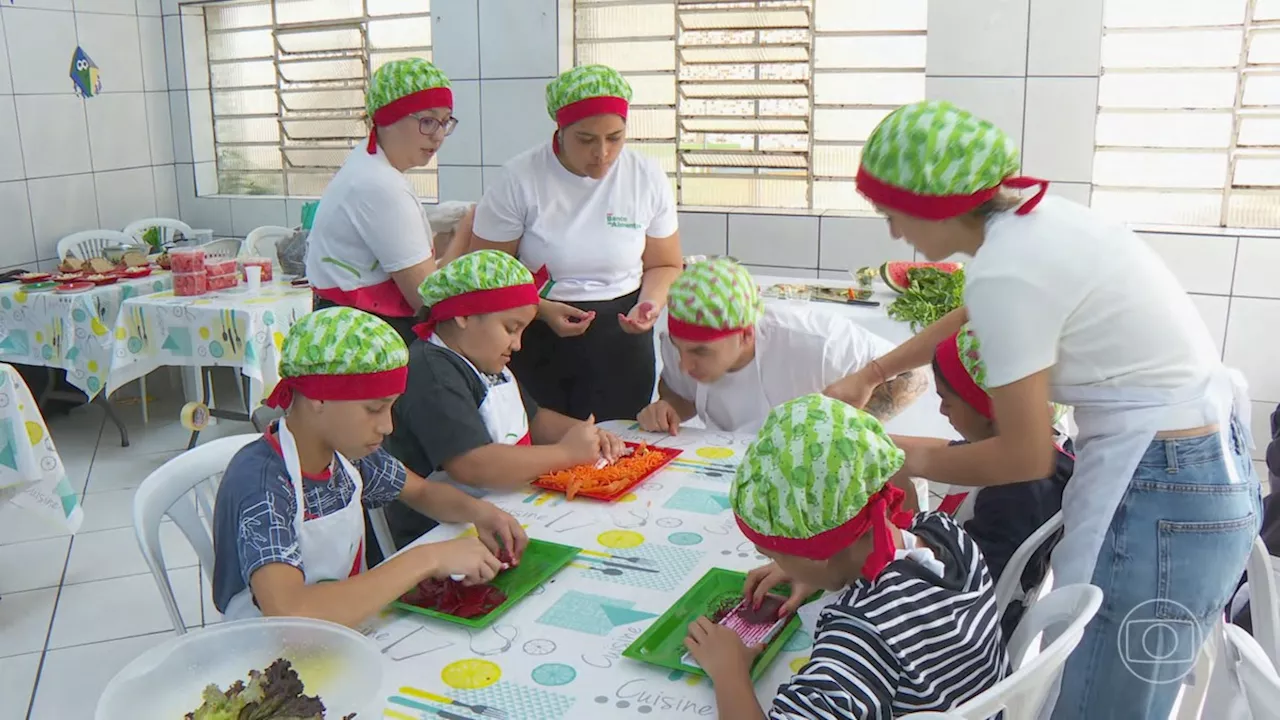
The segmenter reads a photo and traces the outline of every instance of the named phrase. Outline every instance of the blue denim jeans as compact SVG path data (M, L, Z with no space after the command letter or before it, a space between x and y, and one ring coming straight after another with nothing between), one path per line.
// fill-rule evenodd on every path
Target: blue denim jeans
M1103 603L1065 667L1053 720L1167 720L1184 678L1191 671L1204 638L1219 619L1242 574L1261 521L1261 494L1241 426L1232 422L1231 457L1224 457L1217 435L1153 441L1145 453L1110 524L1091 581L1105 593ZM1243 482L1230 484L1227 462L1234 464Z

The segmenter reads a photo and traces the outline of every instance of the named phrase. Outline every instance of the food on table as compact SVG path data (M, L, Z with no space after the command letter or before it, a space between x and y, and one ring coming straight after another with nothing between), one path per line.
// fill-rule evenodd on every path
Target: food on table
M177 248L168 253L171 269L176 273L204 273L206 258L204 249L198 248Z
M235 274L238 269L237 261L233 258L207 258L204 263L204 269L210 275L218 275Z
M319 697L304 695L304 685L288 661L280 657L263 672L254 669L249 671L249 683L237 680L224 691L215 684L207 685L202 694L203 705L184 716L185 720L325 720L325 706ZM352 713L341 720L352 720L357 714Z
M250 257L248 258L243 258L240 262L243 268L253 267L256 266L261 268L261 282L270 282L272 279L272 262L269 258L259 257ZM245 278L247 282L247 272Z
M173 291L175 296L196 296L204 294L209 291L208 282L208 277L204 272L184 273L174 272L173 277Z
M85 261L71 256L67 256L59 263L59 270L64 273L78 273L85 270Z
M929 325L963 304L964 272L962 268L947 272L933 267L920 267L909 269L909 287L886 309L890 318L909 323L913 332Z
M98 285L107 285L118 281L119 277L112 274L95 273L83 276L82 280Z
M923 262L891 261L883 264L880 268L879 274L887 285L896 292L903 293L912 285L911 271L926 268L931 268L945 274L950 274L954 273L962 268L962 264L947 262Z
M156 259L156 264L162 269L167 270L171 268L171 258L168 252L162 252Z
M871 289L878 274L877 269L872 267L862 267L854 273L854 278L860 288Z
M540 476L537 483L541 486L565 492L567 499L571 500L581 492L603 495L609 495L617 492L640 477L664 464L669 459L666 454L649 449L646 444L642 444L631 453L604 467L596 467L595 463L582 464L559 471Z
M75 281L64 284L57 285L54 291L61 293L72 293L81 292L94 288L93 283L82 281Z
M102 258L92 258L87 263L87 267L84 268L85 271L95 274L105 275L115 269L116 265L112 262Z
M718 598L708 606L706 616L714 623L718 623L722 620L736 607L743 601L743 595L736 593L732 594L724 595Z
M82 278L82 273L78 272L71 272L69 273L62 273L54 275L50 278L53 281L61 283L67 283L79 280Z
M467 586L450 578L425 580L401 597L399 601L422 608L433 610L465 619L479 617L487 614L506 602L508 596L502 590L490 584Z
M142 268L148 265L147 257L143 252L136 250L130 250L123 255L120 262L123 269L134 268Z
M137 266L125 267L118 272L123 276L132 278L145 277L151 273L151 268L145 265L143 266Z
M34 283L48 280L52 276L48 273L34 272L29 272L18 275L19 280L24 283Z
M758 608L752 607L751 603L747 603L740 612L740 616L748 623L757 624L774 623L778 618L778 612L786 600L780 596L768 594Z
M207 289L210 291L216 291L229 289L238 286L240 277L238 273L232 272L233 273L215 274L209 274L207 277Z

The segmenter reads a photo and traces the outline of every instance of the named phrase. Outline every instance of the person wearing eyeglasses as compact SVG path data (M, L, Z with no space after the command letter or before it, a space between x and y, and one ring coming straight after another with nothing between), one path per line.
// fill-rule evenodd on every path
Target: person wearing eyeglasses
M315 309L346 305L374 314L389 323L408 343L413 341L414 316L422 305L416 287L436 269L431 226L406 171L429 163L458 122L452 115L452 94L449 79L430 62L416 57L388 62L373 72L365 99L372 126L367 144L356 147L330 182L321 199L307 244L306 271L315 296Z
M599 64L572 68L547 84L547 110L558 126L552 140L523 153L504 165L504 177L486 192L475 212L471 250L497 249L514 255L533 272L545 267L550 277L537 311L537 319L524 333L523 348L512 357L511 370L541 406L581 420L632 419L652 400L657 370L652 328L666 302L669 287L682 268L677 212L671 182L656 161L625 147L631 86L617 71Z

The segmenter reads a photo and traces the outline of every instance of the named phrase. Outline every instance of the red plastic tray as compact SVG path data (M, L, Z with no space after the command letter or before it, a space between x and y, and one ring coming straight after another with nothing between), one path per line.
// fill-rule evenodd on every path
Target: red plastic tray
M669 463L682 453L681 449L668 448L654 445L648 445L649 450L661 453L666 456L662 463L638 477L614 493L609 494L585 491L577 493L575 497L585 497L610 502L617 501L633 490L637 486L666 467ZM565 492L558 488L545 484L541 477L532 483L533 486L546 490L556 492ZM636 449L640 447L639 443L625 442L627 448Z

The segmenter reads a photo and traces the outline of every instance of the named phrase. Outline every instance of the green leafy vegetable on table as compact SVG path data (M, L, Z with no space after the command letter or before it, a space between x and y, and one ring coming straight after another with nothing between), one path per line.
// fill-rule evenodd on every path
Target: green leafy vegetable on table
M224 692L215 684L208 685L203 692L203 704L193 712L186 715L184 720L325 720L325 706L318 697L304 695L304 685L289 662L281 658L272 663L265 671L250 670L248 684L238 680ZM355 717L354 713L342 720L350 720Z
M964 270L960 269L950 273L927 267L908 270L909 287L887 307L889 318L909 323L913 332L917 332L963 304Z

